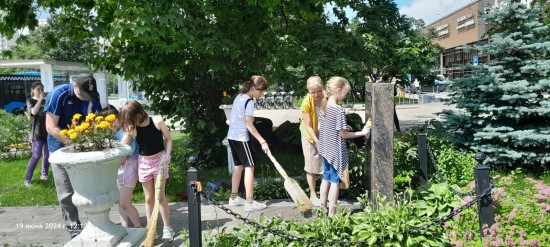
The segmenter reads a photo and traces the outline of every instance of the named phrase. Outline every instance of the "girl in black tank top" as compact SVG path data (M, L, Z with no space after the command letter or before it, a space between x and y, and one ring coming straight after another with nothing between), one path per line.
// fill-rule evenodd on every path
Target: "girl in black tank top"
M137 135L136 139L139 147L139 154L145 156L149 156L154 155L164 150L163 135L161 131L157 129L153 121L152 117L149 117L149 124L144 127L136 127Z
M162 238L171 242L176 234L170 225L168 201L165 196L165 181L169 176L169 169L170 157L172 146L172 141L170 133L164 121L160 120L153 120L144 110L140 103L134 100L129 100L122 108L119 115L119 119L122 127L128 134L135 137L139 148L138 167L139 180L142 184L145 197L146 215L149 222L155 203L155 183L161 166L163 169L158 201L162 219L164 226ZM166 142L166 145L163 144L163 138ZM151 223L156 224L156 222Z

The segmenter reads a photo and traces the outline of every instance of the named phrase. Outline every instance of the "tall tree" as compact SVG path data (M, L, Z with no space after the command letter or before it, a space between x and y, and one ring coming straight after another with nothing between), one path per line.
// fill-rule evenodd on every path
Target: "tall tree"
M98 44L86 50L90 66L107 70L133 80L139 90L145 91L155 111L181 124L190 135L191 152L198 153L201 160L211 164L221 164L225 156L221 141L226 134L227 127L222 111L217 107L222 103L222 92L235 88L255 73L266 76L270 84L284 90L304 88L305 78L316 73L326 79L332 75L348 77L360 93L368 74L377 69L387 69L383 66L389 61L398 69L399 51L385 44L406 44L405 39L409 33L398 29L387 31L380 27L384 22L369 24L361 21L362 32L355 32L349 29L349 22L340 10L346 6L363 6L376 16L386 16L384 6L391 1L369 1L368 5L360 1L337 1L336 12L337 20L330 23L325 13L325 7L329 0L289 1L284 0L264 1L249 0L239 1L230 0L216 1L147 0L139 1L117 0L90 1L59 0L55 1L38 1L38 6L56 13L63 28L57 31L56 37L66 37L70 40L96 40ZM6 32L10 28L32 27L34 21L32 1L16 2L0 2L0 7L10 15L20 16L0 25L0 32ZM394 3L392 13L397 14ZM393 54L390 59L383 54Z
M431 67L435 65L437 61L437 56L442 50L439 46L431 43L432 34L421 34L419 26L424 22L400 14L396 4L391 0L369 0L367 1L356 0L352 1L336 1L345 6L349 2L349 6L357 13L357 17L360 21L357 27L354 31L358 37L362 37L360 41L363 46L363 50L362 54L365 67L369 76L375 80L380 78L383 73L388 73L396 77L406 80L405 74L410 73L418 75L428 74Z
M48 19L46 26L39 26L35 29L30 31L28 35L22 36L16 41L16 45L6 52L7 58L19 60L40 59L49 59L61 61L82 62L86 62L88 59L87 49L94 49L96 43L92 38L80 39L73 39L65 35L63 31L65 28L55 13Z
M513 168L526 165L538 167L550 164L550 155L547 150L550 145L550 100L542 95L550 90L550 62L547 58L550 53L550 39L547 34L548 27L539 21L538 9L530 9L519 3L511 2L494 10L483 17L494 25L496 32L491 35L489 43L475 47L483 54L487 54L494 59L485 64L469 67L474 72L452 83L454 91L448 103L456 104L456 110L447 110L443 112L450 130L456 134L456 140L472 148L488 154L487 163L502 168Z

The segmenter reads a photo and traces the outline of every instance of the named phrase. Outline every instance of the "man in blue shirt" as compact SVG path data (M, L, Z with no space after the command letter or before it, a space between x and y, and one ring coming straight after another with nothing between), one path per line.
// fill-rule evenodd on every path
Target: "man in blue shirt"
M72 122L72 118L74 114L79 113L84 116L91 112L97 113L101 110L101 106L95 78L91 76L84 76L76 79L76 81L55 87L52 92L47 95L44 108L46 113L46 129L48 133L47 142L50 154L66 145L69 141L68 137L60 135L61 129L66 129ZM62 216L66 226L72 238L76 237L81 231L81 225L79 219L77 207L72 203L72 196L74 192L66 170L60 166L52 166L57 195L62 211Z

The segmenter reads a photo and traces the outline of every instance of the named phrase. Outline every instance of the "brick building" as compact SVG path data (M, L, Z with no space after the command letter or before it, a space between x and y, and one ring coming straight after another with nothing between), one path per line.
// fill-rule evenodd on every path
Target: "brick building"
M424 31L434 29L438 36L431 41L441 46L445 49L439 56L439 64L433 71L437 74L441 74L451 79L461 77L465 74L460 66L468 64L484 63L491 59L489 56L478 56L477 50L467 50L459 48L464 45L470 45L481 44L488 41L484 35L490 28L490 23L486 23L484 19L479 14L491 8L503 4L505 0L478 0L472 2L457 10L425 26ZM522 0L521 2L525 4L530 4L533 0Z

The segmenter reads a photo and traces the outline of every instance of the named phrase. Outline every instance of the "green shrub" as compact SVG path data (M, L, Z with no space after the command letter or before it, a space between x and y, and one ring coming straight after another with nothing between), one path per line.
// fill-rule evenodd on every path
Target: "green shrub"
M413 188L420 186L420 178L418 175L419 168L418 153L418 135L421 130L426 131L427 141L433 152L437 154L442 147L452 147L449 140L449 136L444 127L439 121L433 119L416 128L408 128L404 133L396 135L393 143L394 157L393 161L394 171L394 189L398 192L403 191L410 186ZM433 175L435 171L431 165L431 161L428 159L428 173Z
M30 150L30 130L31 124L29 118L25 115L16 115L4 112L6 110L0 110L0 151L4 152L11 151L6 153L9 155L3 157L13 160L20 156L25 150Z
M429 222L428 218L422 215L418 215L414 205L410 199L412 194L412 190L407 190L405 193L396 195L395 204L389 204L382 199L378 198L375 203L368 203L366 197L359 199L365 207L363 211L352 215L353 233L352 239L356 241L368 241L369 246L444 246L450 242L441 227L434 225L429 227L424 231L416 232L415 230Z
M450 241L439 226L433 226L424 231L413 233L413 231L424 224L428 218L415 215L415 210L409 199L412 192L409 190L407 196L398 196L395 204L386 203L383 198L377 198L377 203L373 204L366 202L366 195L362 196L360 200L363 204L365 210L354 214L346 213L341 210L332 218L325 217L321 209L315 211L317 218L301 223L294 220L286 221L277 216L269 219L261 215L256 222L270 229L278 230L291 235L328 242L333 241L343 241L355 246L446 246ZM235 228L232 233L226 233L224 229L216 236L206 236L205 241L205 246L220 246L294 246L298 247L307 246L322 246L318 241L290 241L285 238L270 233L264 230L248 225L241 225Z
M278 182L275 181L271 182L265 183L255 186L254 189L254 196L256 200L261 200L259 201L266 200L286 198L290 198L290 197L285 189L283 182ZM303 184L301 182L300 184L301 188L305 188Z
M437 165L443 176L449 184L455 184L461 187L465 186L474 180L474 168L478 162L474 159L475 153L471 151L466 151L458 149L451 145L445 145L435 154Z
M450 187L447 183L442 183L436 184L428 183L421 186L415 191L415 202L413 203L419 215L428 217L432 219L438 219L444 216L449 214L454 208L459 208L461 198L454 194L450 191Z

